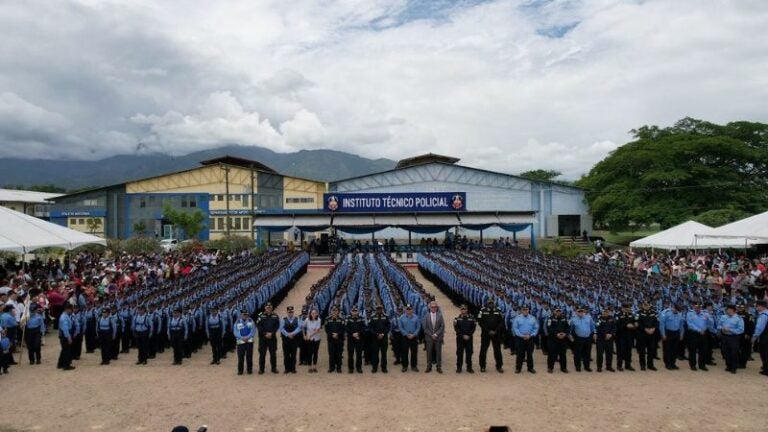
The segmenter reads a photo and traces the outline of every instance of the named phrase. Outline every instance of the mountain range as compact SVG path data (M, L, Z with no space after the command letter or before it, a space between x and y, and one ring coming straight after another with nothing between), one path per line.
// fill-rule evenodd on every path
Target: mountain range
M213 149L200 151L181 156L173 156L162 154L132 155L118 155L96 161L0 158L0 185L21 185L25 186L51 184L67 190L71 190L115 184L197 167L201 161L228 155L255 160L267 165L282 174L318 180L327 182L392 169L397 162L387 159L369 159L345 152L330 150L303 150L292 153L279 153L260 147L231 145Z

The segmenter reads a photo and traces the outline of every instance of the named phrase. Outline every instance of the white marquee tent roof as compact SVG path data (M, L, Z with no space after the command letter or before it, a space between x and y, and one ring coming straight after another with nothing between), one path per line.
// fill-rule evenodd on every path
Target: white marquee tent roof
M59 247L67 249L72 249L87 244L97 244L106 245L106 240L96 236L80 232L27 215L4 207L0 207L0 250L11 251L22 253L45 247Z
M697 248L706 248L712 246L705 244L709 241L697 237L697 235L713 233L715 229L703 224L693 221L688 221L676 226L630 243L631 247L666 249L667 250Z
M707 244L713 244L719 247L744 247L750 245L762 243L768 243L768 212L764 212L756 215L715 228L712 232L704 233L697 233L697 242Z

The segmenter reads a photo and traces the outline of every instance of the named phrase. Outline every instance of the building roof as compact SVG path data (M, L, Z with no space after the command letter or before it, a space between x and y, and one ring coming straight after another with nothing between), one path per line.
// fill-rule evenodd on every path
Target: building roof
M436 164L452 166L459 168L480 172L515 178L535 183L583 191L584 189L580 187L572 185L567 185L556 182L550 181L534 180L516 175L498 172L455 164L459 160L447 162L442 160L425 158L416 162L401 166L401 162L408 160L415 160L422 156L406 159L398 163L396 167L391 169L373 173L365 174L335 181L329 182L329 185L333 185L363 178L385 174L397 171L403 169L431 164Z
M33 191L6 189L0 189L0 202L16 202L31 203L46 204L48 199L51 199L63 195L58 193L49 193Z
M458 158L431 153L427 153L409 158L406 158L399 161L396 166L395 169L403 168L411 166L420 165L432 162L437 162L449 164L455 164L461 160Z
M278 174L277 171L267 166L260 162L253 160L227 155L224 156L207 160L201 161L200 164L205 166L219 164L224 164L242 167L245 168L258 170L275 174Z

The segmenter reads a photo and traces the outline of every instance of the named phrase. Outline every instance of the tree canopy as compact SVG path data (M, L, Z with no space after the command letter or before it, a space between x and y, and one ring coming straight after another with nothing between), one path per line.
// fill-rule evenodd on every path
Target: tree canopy
M198 209L191 211L174 210L170 205L165 205L163 212L163 216L171 222L175 230L183 230L187 237L195 239L205 227L204 221L205 223L206 216Z
M524 172L519 174L520 177L526 178L532 180L550 182L556 178L563 174L555 170L551 170L537 169Z
M719 125L686 117L671 127L644 126L632 131L635 140L620 147L594 166L589 173L576 183L587 190L586 195L595 222L607 226L613 231L630 226L659 223L665 228L700 215L706 215L704 219L713 222L713 210L729 210L715 213L717 222L742 214L751 214L768 209L768 124L737 122Z

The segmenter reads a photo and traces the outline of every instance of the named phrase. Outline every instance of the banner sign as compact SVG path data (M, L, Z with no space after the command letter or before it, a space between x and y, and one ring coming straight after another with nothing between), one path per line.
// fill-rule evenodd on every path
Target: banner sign
M106 210L82 210L78 211L49 211L49 217L57 218L60 217L102 217L106 216Z
M369 212L373 213L402 212L449 212L466 211L466 192L430 192L426 193L324 193L324 210L339 213Z

